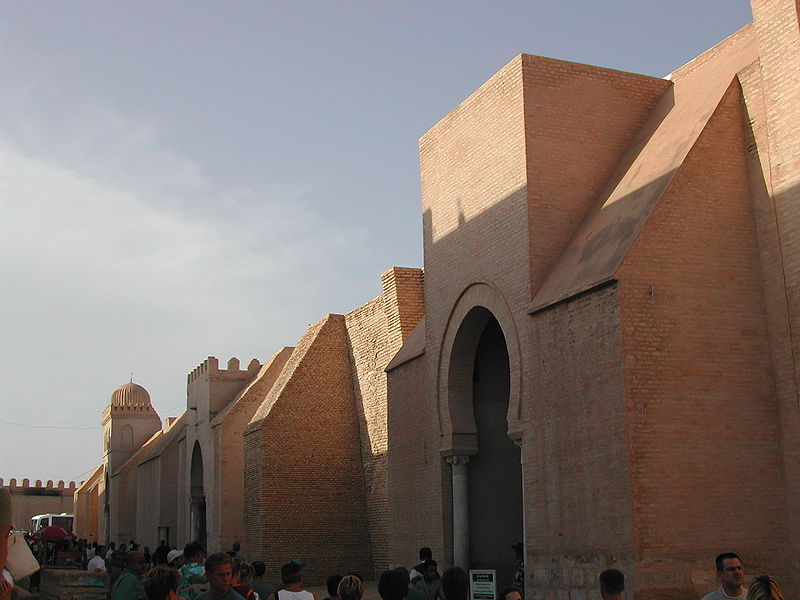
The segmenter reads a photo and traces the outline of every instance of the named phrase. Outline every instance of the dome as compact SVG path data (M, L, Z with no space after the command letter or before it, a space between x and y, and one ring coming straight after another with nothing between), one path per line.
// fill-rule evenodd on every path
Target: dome
M150 396L145 388L137 384L131 382L125 384L114 391L111 397L111 406L123 406L127 407L140 406L151 406L151 401Z

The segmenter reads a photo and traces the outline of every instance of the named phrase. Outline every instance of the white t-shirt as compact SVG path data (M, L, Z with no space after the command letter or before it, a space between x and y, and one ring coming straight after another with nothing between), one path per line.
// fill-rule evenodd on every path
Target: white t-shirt
M282 589L275 593L279 600L315 600L313 594L307 590L303 590L295 592L283 589Z
M106 566L105 561L102 557L98 556L94 556L87 564L87 571L94 572L99 570L106 573Z
M721 585L719 588L708 594L704 596L701 600L725 600L733 598L737 598L743 600L747 597L748 588L744 587L741 596L728 596L723 589Z

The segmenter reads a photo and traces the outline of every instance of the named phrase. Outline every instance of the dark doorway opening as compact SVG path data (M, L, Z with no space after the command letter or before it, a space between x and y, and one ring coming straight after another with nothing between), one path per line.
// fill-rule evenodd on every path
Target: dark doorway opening
M497 583L500 588L509 585L513 582L513 572L517 562L512 546L523 539L522 479L520 449L508 436L507 416L509 404L510 375L507 345L500 325L493 316L489 316L475 349L472 385L472 403L477 431L478 453L470 457L468 469L469 495L470 567L474 569L494 569L497 573Z

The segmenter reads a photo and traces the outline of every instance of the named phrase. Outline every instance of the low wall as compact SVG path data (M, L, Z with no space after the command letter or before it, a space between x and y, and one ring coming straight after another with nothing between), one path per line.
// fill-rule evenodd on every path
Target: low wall
M108 574L76 570L54 569L44 568L42 572L39 595L42 600L105 600L107 596L108 584Z

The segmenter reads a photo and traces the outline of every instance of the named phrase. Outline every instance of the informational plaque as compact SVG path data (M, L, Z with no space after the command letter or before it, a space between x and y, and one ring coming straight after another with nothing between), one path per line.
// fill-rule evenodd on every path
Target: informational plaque
M496 570L469 570L470 582L470 600L497 600L496 577Z

